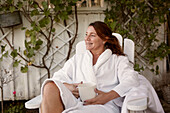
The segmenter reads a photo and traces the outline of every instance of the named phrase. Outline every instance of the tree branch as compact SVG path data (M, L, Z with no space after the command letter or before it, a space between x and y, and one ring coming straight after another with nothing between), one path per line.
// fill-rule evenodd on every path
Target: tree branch
M69 42L69 49L68 54L66 60L68 60L70 56L73 44L74 43L76 38L77 38L78 28L78 23L77 10L77 6L75 4L75 12L76 26L76 32L74 37L71 42L71 39ZM67 30L67 34L68 32L69 37L71 37L71 35L69 35L70 34Z

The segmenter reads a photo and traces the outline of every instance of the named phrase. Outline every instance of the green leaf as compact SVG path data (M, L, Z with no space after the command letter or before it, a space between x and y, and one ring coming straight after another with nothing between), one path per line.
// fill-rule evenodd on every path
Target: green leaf
M48 8L48 3L45 1L43 1L42 4L43 8L46 9Z
M3 55L4 57L8 57L8 51L4 54Z
M25 32L25 36L28 37L30 37L30 30L26 30Z
M42 45L43 41L39 39L36 43L38 45Z
M50 0L50 3L54 5L55 6L56 6L61 3L61 0Z
M55 32L56 29L54 28L52 28L52 32Z
M28 2L31 6L34 2L34 0L29 0Z
M38 8L38 4L35 2L34 1L33 6L36 10Z
M15 11L15 7L14 6L10 6L10 8L9 9L11 13Z
M23 73L27 73L28 69L28 66L23 67L22 65L21 67L21 72Z
M37 36L33 35L31 37L31 44L34 45L36 44L36 37Z
M36 50L40 49L40 47L41 46L37 45L33 48Z
M154 72L154 69L149 70L152 72Z
M55 17L54 15L54 18L55 22L59 22L60 20L57 14Z
M29 49L30 48L28 43L25 39L25 45L26 49Z
M60 8L57 4L54 9L55 13L56 12L60 11Z
M17 57L17 49L14 49L11 53L10 55L14 58Z
M31 12L31 16L39 15L39 13L38 9L33 10Z
M5 50L6 44L5 46L1 45L1 52L2 54Z
M20 61L16 60L15 60L13 64L13 67L17 67L19 64L21 60Z
M110 24L112 30L114 30L117 24L117 21L115 21Z
M27 50L24 50L24 55L27 56Z
M40 45L42 45L43 41L39 39L39 40L36 41L36 44L34 48L36 50L40 49Z
M20 10L22 8L23 4L24 3L20 1L17 3L17 6Z
M75 3L79 0L72 0L73 3Z
M22 27L21 30L25 30L26 28L27 27Z
M44 13L46 17L50 15L50 10L44 10Z
M67 19L68 19L68 15L66 11L63 11L63 12L59 14L59 15L62 20Z
M133 13L137 10L132 8L131 11Z
M18 51L19 49L19 52L21 52L21 48L19 47Z
M47 26L50 22L50 19L47 17L44 18L39 21L40 27L46 27L46 24Z
M34 56L35 55L34 52L34 48L30 48L28 51L27 57L30 58Z
M72 12L72 6L68 6L67 8L66 6L66 10L68 14L71 14Z
M0 61L3 61L3 57L0 57Z

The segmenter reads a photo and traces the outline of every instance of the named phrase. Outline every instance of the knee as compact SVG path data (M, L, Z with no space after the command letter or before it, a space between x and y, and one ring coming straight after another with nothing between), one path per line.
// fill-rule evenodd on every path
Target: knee
M55 91L56 93L58 91L59 93L59 90L55 83L53 82L49 82L45 84L43 89L43 93L46 94L48 94Z

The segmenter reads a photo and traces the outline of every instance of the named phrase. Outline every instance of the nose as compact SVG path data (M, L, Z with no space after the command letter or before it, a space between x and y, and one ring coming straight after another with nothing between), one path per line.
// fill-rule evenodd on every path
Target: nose
M85 36L85 41L88 41L90 39L88 35Z

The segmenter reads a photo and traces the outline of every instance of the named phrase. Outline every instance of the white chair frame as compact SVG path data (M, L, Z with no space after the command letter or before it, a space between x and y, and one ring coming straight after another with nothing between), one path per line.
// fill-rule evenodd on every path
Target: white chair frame
M135 46L133 41L129 39L124 39L124 43L123 43L123 39L121 35L117 33L112 33L112 35L116 36L119 41L119 42L122 48L122 44L123 45L123 49L124 53L128 56L130 62L134 63L134 54ZM142 98L140 99L136 99L132 101L129 101L127 104L127 109L128 109L130 113L145 112L145 111L147 108L147 98ZM25 108L30 109L35 109L40 108L41 100L41 95L39 95L30 100L25 103ZM84 41L80 41L76 46L76 54L80 54L84 52L86 50L85 43ZM39 111L40 113L40 110Z

